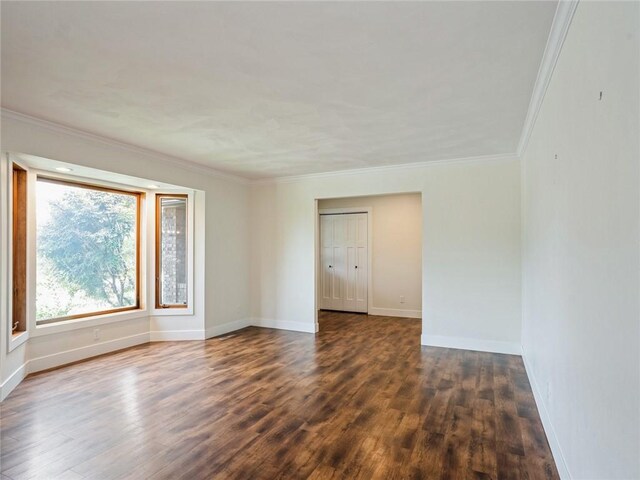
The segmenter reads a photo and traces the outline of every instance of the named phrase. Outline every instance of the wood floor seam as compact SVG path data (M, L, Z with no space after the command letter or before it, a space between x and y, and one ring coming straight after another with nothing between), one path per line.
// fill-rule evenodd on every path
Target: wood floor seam
M3 403L0 415L1 479L254 479L559 479L522 361L519 356L420 346L421 320L321 311L317 335L252 327L201 342L170 342L141 345L27 378Z

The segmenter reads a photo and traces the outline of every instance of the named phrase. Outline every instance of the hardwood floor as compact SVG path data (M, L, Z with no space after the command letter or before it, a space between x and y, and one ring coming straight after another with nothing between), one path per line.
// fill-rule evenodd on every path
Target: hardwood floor
M350 314L322 313L319 335L251 328L203 342L152 343L27 378L2 404L0 433L2 479L178 479L370 478L389 479L554 479L558 477L520 357L420 346L420 321Z

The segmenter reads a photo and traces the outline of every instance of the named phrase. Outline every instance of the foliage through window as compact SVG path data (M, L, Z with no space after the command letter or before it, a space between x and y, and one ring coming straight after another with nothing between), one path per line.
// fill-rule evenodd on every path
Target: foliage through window
M36 192L37 253L36 322L40 324L68 319L139 308L139 224L140 194L42 178L38 178Z
M187 308L187 270L187 195L157 195L156 208L156 308Z

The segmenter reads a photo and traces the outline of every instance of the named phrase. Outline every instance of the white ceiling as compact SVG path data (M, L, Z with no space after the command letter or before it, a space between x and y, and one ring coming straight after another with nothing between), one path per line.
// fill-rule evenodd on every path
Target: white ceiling
M265 3L225 2L2 2L2 107L251 178L261 178L515 152L555 11L556 2L483 2L341 2Z

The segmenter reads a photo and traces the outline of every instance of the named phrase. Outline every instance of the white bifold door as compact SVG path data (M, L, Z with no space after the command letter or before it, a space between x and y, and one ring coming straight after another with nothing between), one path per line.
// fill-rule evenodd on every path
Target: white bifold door
M351 214L322 214L320 218L321 266L321 284L320 309L360 312L367 312L368 262L368 223L367 213L355 213Z

